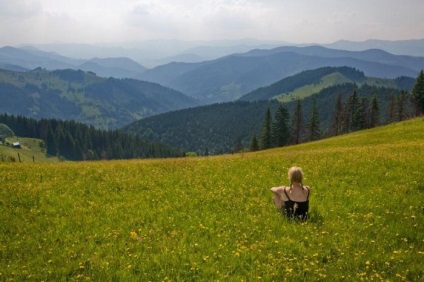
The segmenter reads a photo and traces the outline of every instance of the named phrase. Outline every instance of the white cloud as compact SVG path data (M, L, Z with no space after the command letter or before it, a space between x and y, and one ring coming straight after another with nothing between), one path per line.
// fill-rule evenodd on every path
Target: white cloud
M0 0L0 45L37 41L58 42L110 42L143 40L164 38L189 40L206 39L220 39L255 38L299 42L330 42L340 39L363 40L371 38L392 39L422 38L424 33L422 14L424 7L424 1L420 0L354 0L322 0L318 1L300 0L170 0Z
M0 16L3 17L24 18L33 17L40 14L42 11L42 3L37 0L19 0L21 1L0 0Z

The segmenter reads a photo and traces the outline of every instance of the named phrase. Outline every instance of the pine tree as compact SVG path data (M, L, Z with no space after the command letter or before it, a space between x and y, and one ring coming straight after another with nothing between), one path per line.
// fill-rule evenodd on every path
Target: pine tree
M254 152L259 150L259 146L258 141L255 133L254 136L252 138L250 146L250 151Z
M361 103L355 90L350 101L351 119L351 130L354 131L361 129L361 123L363 115L362 112L361 107Z
M293 136L292 136L294 145L295 144L299 144L301 140L302 128L303 120L302 115L302 109L301 105L300 100L298 100L292 120L292 127L293 131L292 132Z
M407 113L406 106L407 108L407 92L402 90L398 97L397 98L397 106L398 104L397 111L397 120L400 121L405 120Z
M360 130L369 128L369 117L370 113L369 106L369 102L367 98L365 97L364 97L360 100L359 105L356 114L358 117L358 121L357 130Z
M308 140L310 141L314 141L320 139L321 135L320 122L318 112L316 105L316 101L314 100L312 109L309 120L308 121L307 127L308 129Z
M286 107L281 104L280 104L275 114L274 121L271 128L273 144L275 147L279 147L287 145L290 143L291 130L289 125L290 117L289 113Z
M339 95L338 93L337 96L334 113L333 114L331 129L333 135L338 136L341 131L342 127L343 109L343 104L340 93Z
M414 98L416 105L416 115L420 115L424 114L424 74L423 70L421 70L417 78L414 86L412 91L412 95Z
M387 118L386 119L386 124L389 124L396 121L397 103L397 99L395 95L391 95L389 103L387 104L386 113Z
M343 115L343 129L344 133L348 133L355 130L359 127L360 120L360 116L358 114L358 98L355 90L347 99L345 103Z
M370 127L375 127L379 125L380 123L380 111L378 101L375 95L372 99L371 101L370 116Z
M260 143L260 148L263 149L268 149L272 147L271 134L271 117L270 108L268 107L266 112L262 127Z

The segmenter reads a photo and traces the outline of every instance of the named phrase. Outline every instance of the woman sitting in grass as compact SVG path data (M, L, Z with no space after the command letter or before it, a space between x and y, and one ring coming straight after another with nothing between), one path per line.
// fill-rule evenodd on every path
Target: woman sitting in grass
M270 188L274 195L274 202L278 210L280 210L290 219L306 220L308 218L309 204L309 196L311 188L307 186L303 186L302 182L303 178L303 173L300 167L293 166L289 169L288 173L288 177L290 181L290 187L283 186Z

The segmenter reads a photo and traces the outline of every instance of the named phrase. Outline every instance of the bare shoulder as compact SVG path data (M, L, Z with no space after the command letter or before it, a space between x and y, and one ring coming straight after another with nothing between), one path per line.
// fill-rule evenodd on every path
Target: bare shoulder
M306 185L304 186L307 190L311 191L311 187Z
M285 188L285 186L281 186L277 187L272 187L270 190L275 193L283 193L283 192Z

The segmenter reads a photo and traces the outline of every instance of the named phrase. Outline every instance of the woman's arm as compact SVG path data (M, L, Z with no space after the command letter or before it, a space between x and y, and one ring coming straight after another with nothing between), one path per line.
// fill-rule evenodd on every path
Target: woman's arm
M273 200L275 205L277 209L281 209L284 205L284 200L283 195L284 187L273 187L270 189L272 193L273 191Z

